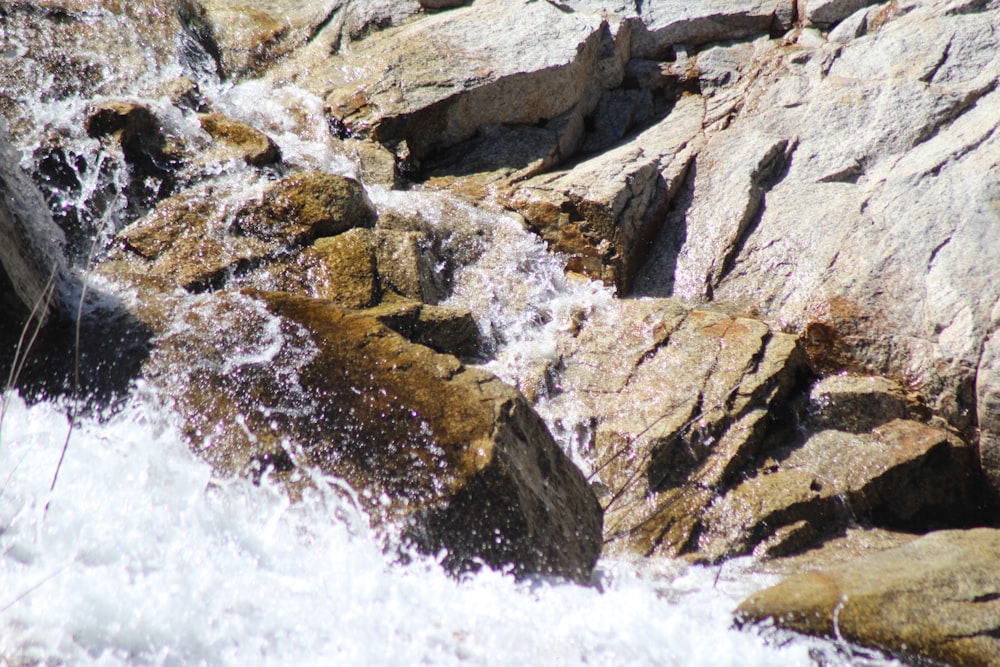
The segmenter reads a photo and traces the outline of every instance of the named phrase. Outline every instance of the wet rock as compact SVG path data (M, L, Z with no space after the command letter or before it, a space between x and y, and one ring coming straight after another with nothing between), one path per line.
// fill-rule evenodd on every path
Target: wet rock
M401 295L420 302L435 304L442 300L445 295L443 280L438 271L439 260L435 255L432 242L426 235L419 232L403 232L380 229L378 242L377 259L380 277L386 287Z
M333 174L312 171L295 173L280 180L266 190L259 205L255 203L235 215L235 227L239 232L265 239L276 237L289 237L299 240L335 235L352 228L374 225L376 213L361 184L351 178Z
M272 292L250 296L235 294L208 296L181 315L177 325L161 339L147 369L147 376L173 396L194 447L222 473L259 473L269 468L294 489L310 484L307 471L314 470L348 481L375 522L404 522L407 537L430 554L447 548L446 566L459 571L471 567L476 559L495 567L511 565L519 572L543 572L585 581L600 551L600 508L579 471L557 447L540 419L517 392L487 373L462 366L456 359L410 343L369 316L351 313L323 301ZM221 319L233 324L221 330L213 324Z
M922 421L927 411L896 383L881 377L831 376L812 382L806 356L796 336L776 332L758 320L716 312L691 309L672 299L612 302L556 325L555 353L525 373L525 393L538 399L557 424L585 430L570 434L593 459L593 479L600 484L607 549L712 562L751 553L760 558L778 558L813 548L859 522L893 529L926 530L927 526L966 526L983 520L986 503L974 449L952 432Z
M273 140L262 132L247 124L227 117L221 114L204 114L199 117L200 126L211 136L215 143L210 149L207 155L200 158L205 162L223 162L234 159L241 160L252 166L262 166L276 163L281 160L280 150Z
M0 311L3 323L0 327L0 342L6 347L19 339L23 325L32 316L41 324L53 313L59 312L63 305L62 284L66 277L66 263L62 253L64 235L52 220L43 197L27 175L20 170L20 156L0 127L0 235L4 240L0 245Z
M186 289L198 291L220 285L239 268L250 266L278 250L280 245L244 235L231 235L228 220L233 208L241 204L236 183L208 185L190 189L161 201L149 215L130 226L116 237L116 250L111 254L110 259L128 261L151 276L168 280Z
M170 279L186 289L197 291L219 286L231 278L271 259L277 259L280 253L322 236L333 236L354 227L374 224L374 211L359 183L346 177L316 172L299 172L264 187L259 200L252 200L242 180L223 180L194 188L164 200L147 216L122 232L116 240L120 250L113 258L128 258L144 267L150 275Z
M570 256L569 268L616 285L622 293L627 291L649 241L658 233L670 203L682 183L699 141L704 115L704 104L700 97L683 97L666 118L622 146L580 163L570 170L557 171L527 180L517 186L508 201L553 248Z
M82 3L75 0L54 0L50 2L26 2L4 3L0 10L0 22L4 27L4 44L9 46L0 75L0 114L9 122L11 135L19 141L44 129L38 121L35 104L41 100L112 98L128 94L134 96L136 83L154 79L150 75L166 64L186 61L184 30L175 1L122 3L115 0L102 0Z
M482 351L482 345L476 321L471 312L464 308L423 304L405 299L396 299L388 298L378 306L365 311L388 327L401 334L409 340L431 348L436 351L461 357L474 357Z
M349 309L369 308L380 302L382 295L382 285L376 263L377 241L373 230L356 228L333 237L318 238L314 243L288 258L282 258L263 267L258 274L248 277L247 284L269 289L320 298Z
M257 3L251 6L241 0L199 0L197 21L203 28L208 48L217 57L220 76L231 78L238 78L261 73L278 58L306 41L333 10L341 3L329 0L306 5L290 2Z
M842 565L794 576L745 600L735 612L740 624L768 621L774 625L813 635L841 638L908 658L928 658L948 664L991 665L1000 661L1000 623L1000 593L997 563L1000 558L1000 531L985 528L965 531L945 531L929 534L904 546L854 560Z
M160 122L147 106L129 102L107 102L93 109L86 119L85 126L88 135L97 138L109 137L118 142L126 162L139 172L139 178L152 177L166 178L180 166L183 155L183 147L165 133Z

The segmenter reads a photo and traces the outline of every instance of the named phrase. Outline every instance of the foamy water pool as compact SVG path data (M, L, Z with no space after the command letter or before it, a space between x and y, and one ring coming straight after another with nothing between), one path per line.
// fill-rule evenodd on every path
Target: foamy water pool
M448 577L432 558L418 558L403 566L368 529L366 519L340 494L312 497L294 506L274 487L237 480L213 480L208 466L194 457L170 423L137 398L110 420L83 419L74 429L54 491L49 490L67 431L65 411L48 402L28 406L16 394L6 395L0 439L0 663L9 664L186 665L762 665L852 664L833 644L801 639L784 643L732 628L731 611L742 597L770 581L742 573L738 563L716 568L662 566L658 572L621 561L601 561L591 587L540 581L517 581L508 574L487 570L460 580Z

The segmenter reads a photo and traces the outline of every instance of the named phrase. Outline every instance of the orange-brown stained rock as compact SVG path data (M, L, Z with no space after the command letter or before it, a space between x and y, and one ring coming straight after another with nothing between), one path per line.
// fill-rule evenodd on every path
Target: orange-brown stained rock
M470 566L474 557L494 566L512 565L519 571L545 572L586 580L600 551L601 513L593 492L519 393L486 372L464 367L457 359L411 343L369 316L344 310L325 301L282 293L204 295L201 306L191 309L160 342L147 369L148 378L174 396L193 446L223 474L257 474L269 465L290 482L293 468L304 467L344 479L356 490L375 522L404 521L407 536L427 552L448 549L447 565L457 570Z
M221 154L228 153L241 158L248 164L255 166L261 166L281 161L280 150L273 140L261 131L247 124L220 114L205 114L198 117L202 128L219 144L217 151Z
M949 664L978 665L1000 665L1000 568L1000 531L993 529L933 532L902 547L856 559L834 568L796 575L748 598L735 610L738 623L745 624L771 620L776 626L814 635L835 636L905 657L920 656Z

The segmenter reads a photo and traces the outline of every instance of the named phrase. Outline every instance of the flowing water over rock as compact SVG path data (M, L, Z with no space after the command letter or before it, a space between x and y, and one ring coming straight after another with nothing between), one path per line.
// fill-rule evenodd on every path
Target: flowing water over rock
M989 558L994 529L924 533L994 523L996 410L996 186L996 62L981 55L995 48L1000 8L989 2L644 2L482 0L443 11L439 2L232 3L227 0L161 0L133 3L60 1L1 6L0 195L0 369L8 379L0 404L0 661L12 664L895 664L876 650L985 664L998 659ZM905 562L927 551L976 565L975 587L942 558L926 591L907 577ZM938 596L954 605L935 617L912 613ZM898 609L881 601L902 588L914 597ZM881 589L878 584L880 567L904 572ZM976 619L956 630L948 617L965 615L968 604ZM977 237L983 257L973 266L966 251Z

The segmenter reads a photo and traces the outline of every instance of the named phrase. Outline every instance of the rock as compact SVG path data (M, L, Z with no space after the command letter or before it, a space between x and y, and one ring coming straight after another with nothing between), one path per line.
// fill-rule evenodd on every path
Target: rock
M168 63L179 63L197 69L195 62L201 55L185 48L191 43L179 9L183 1L121 3L114 0L83 2L76 0L53 0L49 2L3 3L0 14L4 29L4 43L11 46L0 76L0 114L8 121L10 134L18 142L44 134L51 122L38 122L36 101L75 98L84 100L142 94L136 83L155 81L154 73Z
M978 408L980 435L979 443L982 466L994 491L1000 489L1000 332L994 330L984 343L982 354L976 375L976 401Z
M839 532L846 524L860 520L887 527L901 529L933 525L959 525L976 520L980 510L979 484L973 449L946 432L912 420L894 419L863 434L827 429L808 436L802 446L770 452L769 466L716 499L702 516L698 547L711 561L752 551L769 558L799 551L825 534Z
M277 0L249 5L243 0L198 0L198 23L204 26L206 45L217 59L220 77L237 79L263 72L277 59L308 40L315 32L341 4L336 0L305 4Z
M877 0L808 0L804 4L806 8L804 14L807 22L820 28L827 29L854 14L858 11L870 5L877 4Z
M363 134L393 146L405 141L408 153L417 160L474 136L479 127L502 124L533 124L554 118L575 108L583 115L595 107L602 89L615 86L620 80L622 59L605 24L595 16L562 11L548 2L526 3L509 0L495 0L436 14L410 24L376 33L354 45L350 51L320 64L324 73L312 75L322 82L331 115L349 132ZM617 62L617 81L614 68L602 68L602 60ZM484 34L494 35L494 39L482 40Z
M0 311L3 323L0 327L0 341L6 346L17 341L20 336L22 327L28 319L34 317L38 323L44 323L50 315L61 311L64 306L62 288L66 275L65 260L62 253L64 235L51 219L44 199L29 177L21 171L19 153L9 142L0 124L0 236L5 240L0 245Z
M641 58L666 60L673 45L694 45L766 35L775 27L782 33L790 27L791 0L771 0L762 2L757 0L709 0L693 3L682 0L667 0L653 3L642 3L641 22L632 28L632 56Z
M266 190L259 205L255 203L236 213L234 224L237 231L263 239L291 237L297 242L322 236L332 236L353 228L373 225L376 213L361 184L349 177L313 171L295 173L280 180Z
M456 359L410 343L369 316L354 314L320 300L277 293L246 295L220 293L205 297L185 311L156 348L145 372L184 418L185 430L194 447L222 473L273 473L296 489L311 478L293 470L314 470L348 481L376 523L403 522L406 536L429 554L447 548L446 567L467 570L478 560L494 567L512 565L517 572L540 572L586 581L600 551L601 510L581 474L557 447L544 425L518 393L489 374L462 366ZM223 330L213 324L222 319L232 324Z
M379 274L386 288L416 301L431 304L439 303L446 296L442 278L438 272L439 259L434 251L433 242L428 236L419 232L408 232L379 229L377 257Z
M354 228L337 236L320 238L289 258L282 258L266 265L246 279L245 283L255 287L298 294L322 299L347 309L363 309L376 305L382 298L382 284L376 265L376 254L377 241L373 229Z
M965 531L943 531L930 534L901 547L853 560L843 565L794 576L748 598L736 610L737 622L743 625L765 621L803 633L843 639L889 652L904 659L930 659L947 664L992 665L1000 661L1000 591L997 564L1000 559L1000 531L984 528Z
M219 286L238 273L244 273L265 261L277 259L282 251L300 246L318 237L335 235L356 227L374 223L374 210L359 183L346 177L316 172L300 172L265 186L257 201L250 199L242 180L222 180L191 189L162 201L151 213L122 232L117 239L120 250L113 258L129 258L143 266L150 275L169 279L188 290L199 291Z
M996 49L998 10L987 4L956 12L939 3L926 3L904 12L888 7L871 11L863 36L843 44L781 45L762 60L742 65L739 83L718 89L712 101L738 90L742 98L723 123L707 131L712 137L696 159L672 211L636 280L634 295L682 297L731 305L790 331L801 332L814 369L828 374L847 370L897 379L927 399L928 407L972 440L977 418L976 380L985 342L993 330L1000 288L995 269L1000 241L996 197L996 152L1000 70L984 54Z
M851 433L865 433L889 421L908 417L910 412L908 400L900 386L882 377L862 377L851 375L835 375L820 379L814 384L809 395L810 405L807 416L809 428L815 430L830 428Z
M780 180L787 166L793 146L787 139L774 135L745 133L740 135L720 134L712 139L698 156L697 173L709 180L706 185L716 196L703 199L696 197L685 211L683 221L671 220L668 224L684 225L689 240L697 236L700 242L678 257L675 272L674 294L691 301L711 300L714 287L728 269L746 233L751 229L762 206L764 194L769 188L770 182Z
M167 177L180 166L183 156L183 149L165 133L160 122L148 107L130 102L108 102L94 108L86 119L85 126L88 135L95 138L111 137L119 144L125 161L139 172L138 178L154 177L161 178Z
M429 347L435 351L460 357L475 357L483 350L476 321L471 312L464 308L448 306L434 306L411 301L407 299L396 299L388 298L378 306L365 311L380 322L413 342Z
M227 117L221 114L204 114L199 117L200 125L216 143L209 151L209 155L201 159L206 162L223 162L232 159L239 159L253 166L263 166L280 162L281 156L278 146L266 135L250 125Z
M507 200L553 248L570 256L569 268L616 285L623 294L628 289L649 240L659 232L669 204L681 185L698 143L704 116L704 104L700 97L683 97L664 120L617 148L578 164L573 169L536 176L519 184Z
M610 549L677 554L688 552L696 543L698 518L720 490L737 481L739 471L760 452L770 422L796 382L804 361L793 336L771 332L764 323L719 313L689 310L674 300L617 301L588 315L582 312L557 341L557 358L538 372L551 397L544 409L554 415L570 415L592 425L591 450L597 475L605 489L600 499L605 509L605 538Z
M116 250L111 253L111 259L131 261L140 270L154 277L165 279L188 290L201 291L221 284L239 269L254 265L281 248L281 243L268 243L258 238L230 234L227 218L233 208L242 204L240 196L241 183L228 182L221 184L212 184L190 189L161 201L149 215L134 223L116 237Z
M469 0L420 0L420 6L427 10L433 11L453 8L462 6L469 3Z

